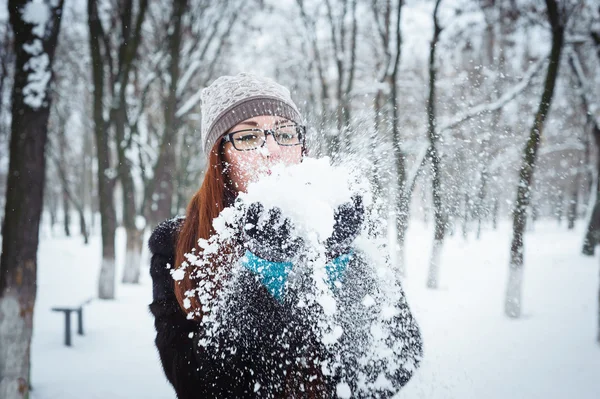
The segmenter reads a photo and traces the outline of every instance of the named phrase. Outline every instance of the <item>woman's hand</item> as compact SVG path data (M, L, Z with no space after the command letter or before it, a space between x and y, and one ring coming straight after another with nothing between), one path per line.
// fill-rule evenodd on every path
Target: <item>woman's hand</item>
M334 214L334 223L332 236L327 239L325 244L328 258L332 259L349 252L351 244L359 234L363 224L365 212L362 197L358 195L352 197L351 201L341 205L337 208Z
M284 218L280 209L276 207L266 211L261 203L252 203L247 209L242 228L244 237L244 245L253 253L263 259L273 262L282 262L289 261L298 251L302 247L303 243L302 239L292 235L293 225L289 218Z

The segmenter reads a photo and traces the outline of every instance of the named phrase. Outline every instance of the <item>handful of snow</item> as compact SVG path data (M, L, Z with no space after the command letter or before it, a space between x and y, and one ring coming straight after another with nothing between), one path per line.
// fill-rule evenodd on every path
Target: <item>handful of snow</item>
M321 243L332 235L334 222L334 213L337 207L351 200L352 196L359 193L363 196L369 192L366 182L360 180L347 166L332 166L329 157L319 159L307 158L300 164L288 166L280 164L274 166L270 175L264 176L248 185L246 193L240 193L239 198L243 203L248 204L259 202L267 209L277 207L282 210L282 215L290 219L295 229L295 233L314 245ZM370 198L366 198L365 206L369 204Z

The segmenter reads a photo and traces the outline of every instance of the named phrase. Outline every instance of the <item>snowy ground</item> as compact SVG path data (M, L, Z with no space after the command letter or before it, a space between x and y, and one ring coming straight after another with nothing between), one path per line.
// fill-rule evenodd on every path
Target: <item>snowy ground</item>
M432 233L416 220L409 231L407 252L408 274L404 284L409 300L422 328L425 344L425 359L420 370L398 397L403 398L600 398L600 347L595 341L599 267L599 259L579 256L582 231L568 232L553 222L539 222L526 238L526 261L524 293L524 317L519 320L509 320L503 314L503 297L507 273L510 226L505 222L497 232L486 231L480 241L453 236L446 244L442 258L440 289L433 291L425 288L426 270ZM147 309L151 296L150 279L145 268L141 286L134 287L118 285L116 301L94 301L85 310L86 337L74 336L73 348L63 346L63 315L49 311L52 306L71 303L70 298L83 299L95 295L100 252L99 237L93 237L90 246L84 246L78 238L50 238L43 232L39 254L39 275L32 355L33 399L115 398L175 398L163 374L153 344L154 334L152 320ZM117 242L123 243L123 237L120 230Z

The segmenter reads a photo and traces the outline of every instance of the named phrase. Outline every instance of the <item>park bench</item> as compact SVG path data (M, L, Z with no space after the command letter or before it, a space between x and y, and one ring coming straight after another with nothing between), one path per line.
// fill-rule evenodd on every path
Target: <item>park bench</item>
M51 311L58 312L63 312L65 316L65 346L72 346L71 333L71 313L75 312L78 316L78 326L77 331L78 335L84 335L83 322L83 307L87 304L91 302L93 298L90 298L80 303L78 306L60 307L53 307Z

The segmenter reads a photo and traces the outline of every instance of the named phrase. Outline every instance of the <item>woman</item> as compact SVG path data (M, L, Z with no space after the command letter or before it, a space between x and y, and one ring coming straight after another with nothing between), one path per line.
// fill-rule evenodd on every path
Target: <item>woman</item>
M234 76L221 77L202 92L202 140L208 163L202 186L190 201L185 218L177 218L164 222L155 229L149 241L152 258L153 300L150 309L155 318L156 342L163 368L179 399L215 397L268 397L279 398L300 397L323 398L336 397L390 397L407 382L419 362L422 351L420 333L402 293L397 305L397 312L390 322L392 334L385 340L397 349L386 356L401 359L400 366L387 367L385 358L360 366L361 346L367 330L355 327L357 318L366 327L370 316L360 304L374 286L372 279L363 270L360 254L352 252L352 242L359 233L364 216L363 206L359 196L336 210L333 234L326 242L329 283L335 283L343 277L344 285L337 284L341 331L335 345L325 345L316 328L318 309L313 306L298 306L305 279L290 277L290 271L302 257L303 240L293 236L291 222L276 209L265 210L260 203L249 206L236 236L220 248L218 255L203 255L197 244L199 239L209 239L214 233L212 222L225 208L233 205L238 192L245 191L249 182L258 175L268 173L275 163L299 164L304 154L304 134L300 114L287 89L270 80L247 74ZM236 288L226 301L227 315L218 320L219 329L212 345L206 345L207 320L216 317L194 293L208 286L208 295L215 297L224 290L221 282L209 281L220 273L231 269L234 262L242 263L242 272L236 275ZM174 282L170 269L181 267L192 249L210 265L202 277L187 273Z

